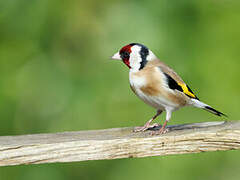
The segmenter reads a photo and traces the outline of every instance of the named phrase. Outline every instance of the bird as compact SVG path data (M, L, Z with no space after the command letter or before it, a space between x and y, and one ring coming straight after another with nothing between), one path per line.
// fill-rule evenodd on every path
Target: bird
M201 101L199 99L193 92L190 88L175 71L163 62L157 58L157 56L148 48L144 45L139 43L130 43L121 48L121 49L110 58L114 60L119 60L123 62L129 69L129 78L130 86L133 92L143 101L147 104L156 109L156 113L150 120L146 122L144 126L139 127L135 127L134 132L142 132L160 125L155 123L151 124L162 112L166 111L166 117L164 122L160 129L151 133L153 135L163 134L168 132L169 128L166 127L171 118L173 112L183 107L190 106L203 109L209 112L218 116L226 116L226 115Z

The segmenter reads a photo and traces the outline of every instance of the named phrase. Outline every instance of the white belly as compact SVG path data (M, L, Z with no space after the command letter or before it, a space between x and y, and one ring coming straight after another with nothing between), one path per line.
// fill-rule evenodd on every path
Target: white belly
M161 95L155 96L150 96L141 91L141 87L145 86L146 80L144 77L135 76L130 74L129 78L131 86L133 87L137 96L147 104L153 107L158 110L158 109L163 110L167 109L165 108L170 108L173 110L177 109L177 105L172 102L169 101L165 96L160 94Z
M166 104L164 103L164 99L160 97L149 96L144 93L139 89L136 89L136 95L147 104L155 108L156 109L158 109L165 110Z

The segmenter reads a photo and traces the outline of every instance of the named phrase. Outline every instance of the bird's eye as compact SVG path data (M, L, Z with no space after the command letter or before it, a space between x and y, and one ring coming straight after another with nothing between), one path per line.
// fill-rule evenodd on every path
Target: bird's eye
M124 59L129 59L130 53L126 51L125 51L121 53L121 58Z

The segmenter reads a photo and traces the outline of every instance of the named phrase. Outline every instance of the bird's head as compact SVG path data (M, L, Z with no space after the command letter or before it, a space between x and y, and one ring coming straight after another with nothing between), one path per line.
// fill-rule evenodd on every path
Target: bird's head
M151 50L150 50L145 46L141 44L137 43L131 43L121 48L121 50L113 55L112 58L114 60L121 60L131 69L138 71L144 68L148 61L152 61L152 60L156 59L156 57L152 52Z

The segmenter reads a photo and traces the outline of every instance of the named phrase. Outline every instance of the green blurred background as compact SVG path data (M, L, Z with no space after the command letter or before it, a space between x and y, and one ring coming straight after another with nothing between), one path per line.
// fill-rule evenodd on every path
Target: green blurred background
M0 0L0 117L1 121L0 135L13 135L39 133L47 133L132 126L143 125L156 111L142 102L130 91L128 79L128 68L122 63L110 60L109 57L124 45L133 42L143 43L151 49L155 54L178 72L194 91L200 99L227 114L230 120L238 120L240 100L239 93L240 85L239 81L240 55L240 2L236 0L208 0L196 1L162 0L158 1L136 0L127 1L101 0L74 0L70 1L50 0ZM0 168L0 180L29 180L98 179L110 180L115 179L193 179L197 180L208 179L240 179L239 165L240 151L229 151L162 157L154 157L138 159L125 159L119 160L21 166ZM204 111L192 108L186 108L174 113L170 124L176 124L223 120ZM157 119L163 122L164 115Z

